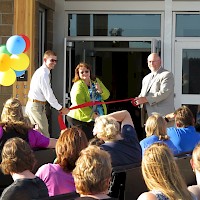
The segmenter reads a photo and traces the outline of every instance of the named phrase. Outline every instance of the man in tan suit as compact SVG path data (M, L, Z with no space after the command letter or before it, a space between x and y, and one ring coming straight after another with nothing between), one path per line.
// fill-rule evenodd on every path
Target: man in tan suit
M141 109L142 125L144 126L145 120L146 122L145 114L145 110L147 111L147 115L146 117L151 116L152 112L156 112L159 113L164 116L169 113L174 112L174 78L172 73L164 69L161 65L161 60L158 54L154 53L151 53L148 57L148 66L151 71L151 73L150 73L143 78L141 92L138 97L135 98L135 103L136 105L140 105ZM168 126L173 126L173 122L168 122Z

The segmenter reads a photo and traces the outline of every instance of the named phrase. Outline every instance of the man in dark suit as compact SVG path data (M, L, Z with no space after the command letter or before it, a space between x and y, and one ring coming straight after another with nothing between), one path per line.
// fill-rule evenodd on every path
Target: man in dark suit
M174 112L174 78L172 73L164 69L161 65L161 60L158 54L156 53L151 53L148 57L147 62L148 60L148 66L151 71L151 73L150 73L143 78L141 92L138 97L135 98L135 101L136 105L140 105L142 113L141 116L142 124L143 126L146 120L145 115L145 111L146 109L147 113L146 117L150 116L153 112L155 112L159 113L164 116L165 115L171 112ZM173 126L174 122L168 122L168 126Z

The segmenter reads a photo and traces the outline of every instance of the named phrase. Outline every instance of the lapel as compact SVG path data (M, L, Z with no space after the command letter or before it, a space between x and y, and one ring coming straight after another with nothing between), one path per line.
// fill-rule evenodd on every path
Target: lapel
M162 66L154 75L153 77L153 73L150 74L152 74L149 79L148 81L148 85L146 89L145 95L148 93L152 86L152 85L157 79L159 75L163 70Z

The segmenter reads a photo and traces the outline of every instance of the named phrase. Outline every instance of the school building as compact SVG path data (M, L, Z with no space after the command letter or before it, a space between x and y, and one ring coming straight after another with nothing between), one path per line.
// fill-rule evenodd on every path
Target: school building
M32 74L42 63L42 56L45 50L52 49L57 53L59 61L52 73L51 83L56 97L63 106L70 106L69 92L72 84L71 81L74 75L74 68L80 61L84 61L92 65L93 73L100 78L110 91L111 93L109 100L116 100L125 99L137 96L140 92L142 79L149 71L147 64L147 56L152 52L156 52L160 54L163 67L173 72L175 79L175 109L183 104L189 105L195 115L197 115L200 102L200 83L199 85L200 72L200 0L156 0L152 1L148 0L129 0L125 1L113 0L93 0L89 1L79 0L0 0L0 44L5 44L8 38L13 35L24 34L28 36L31 42L31 46L27 53L30 59L30 64L25 75L21 77L11 86L0 86L0 111L4 101L12 96L19 98L24 105L26 104L30 81ZM128 109L137 120L139 110L133 107L129 101L125 103L109 104L108 107L109 112L121 109ZM47 107L47 111L50 122L50 128L53 136L57 136L59 129L57 121L57 111Z

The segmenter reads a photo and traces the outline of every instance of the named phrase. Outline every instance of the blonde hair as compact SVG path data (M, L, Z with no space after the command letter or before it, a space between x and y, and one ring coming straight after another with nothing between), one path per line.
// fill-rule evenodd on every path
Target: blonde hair
M192 159L196 170L199 171L200 171L200 143L198 143L195 147L192 153Z
M7 127L11 127L15 126L15 129L22 133L27 133L27 130L32 128L31 122L30 122L29 118L25 117L23 114L22 106L20 101L18 99L14 98L9 98L4 104L4 105L1 116L1 120L0 125L3 126L6 131Z
M189 191L188 191L186 183L185 183L183 178L181 175L177 165L173 156L170 150L166 144L162 143L155 143L145 150L144 155L142 161L142 173L146 184L149 189L150 190L154 190L162 192L163 194L171 200L191 200L193 199Z
M106 140L115 140L116 137L119 133L120 135L120 126L119 122L118 122L112 117L103 115L97 118L96 117L94 128L96 131L96 135L99 139L103 139L106 138Z
M57 56L55 52L51 50L47 50L47 52L46 50L43 56L43 60L45 58L47 58L51 56Z
M166 122L165 121L161 115L157 113L155 113L149 117L146 122L145 126L146 136L148 137L154 135L158 136L159 140L168 140L169 138L169 136L167 134Z
M81 151L80 156L76 162L76 166L72 173L74 178L76 189L76 191L80 194L88 195L89 194L96 194L104 192L107 192L109 185L109 180L110 182L112 168L111 163L111 159L109 153L101 149L97 146L93 145L91 145Z

